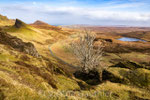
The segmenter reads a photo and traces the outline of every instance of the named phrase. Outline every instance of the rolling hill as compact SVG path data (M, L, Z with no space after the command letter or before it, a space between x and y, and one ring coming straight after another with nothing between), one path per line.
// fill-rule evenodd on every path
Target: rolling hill
M97 85L91 85L87 83L94 82L93 80L88 80L84 81L75 77L74 73L78 68L76 69L70 66L69 66L53 57L49 51L48 46L52 44L52 50L56 56L60 57L60 55L62 59L68 59L65 61L75 60L71 51L68 47L70 43L76 39L76 34L77 30L69 30L61 29L55 26L48 25L48 24L40 21L36 21L33 25L29 25L18 19L17 18L13 25L9 26L2 27L3 31L0 30L0 100L90 100L150 100L150 80L149 57L150 57L148 53L140 52L136 52L136 50L132 50L133 45L139 46L137 41L135 44L130 42L131 52L120 52L119 50L124 49L128 51L128 47L129 43L121 42L112 37L112 41L104 41L109 39L107 34L105 37L106 39L101 40L108 44L106 49L115 51L118 50L117 52L108 52L106 50L103 59L103 66L108 66L110 67L103 72L103 82ZM142 44L146 45L146 43L140 42L140 47ZM102 39L98 38L98 40Z

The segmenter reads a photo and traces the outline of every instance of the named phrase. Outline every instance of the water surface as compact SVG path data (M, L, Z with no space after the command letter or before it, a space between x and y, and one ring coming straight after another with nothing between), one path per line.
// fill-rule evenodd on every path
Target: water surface
M132 38L126 37L121 37L123 38L119 38L118 40L125 41L132 41L130 42L135 41L141 41L146 42L148 41L136 38Z

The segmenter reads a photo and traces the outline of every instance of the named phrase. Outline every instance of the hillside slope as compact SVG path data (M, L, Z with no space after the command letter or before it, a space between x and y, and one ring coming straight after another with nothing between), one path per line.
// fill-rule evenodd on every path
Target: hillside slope
M7 27L2 27L5 29L0 32L0 100L90 100L150 100L150 72L149 68L137 63L119 58L118 54L112 53L107 53L104 55L104 59L107 63L111 61L111 65L112 66L106 64L103 66L110 66L108 69L103 72L103 83L96 85L91 85L87 83L94 82L90 80L84 81L75 77L74 74L75 69L59 61L52 56L49 51L48 48L49 45L53 44L52 49L55 52L60 54L66 58L70 60L71 52L65 47L74 39L74 32L70 33L69 31L61 30L46 29L36 28L29 25L25 23L18 19L16 19L15 25ZM120 54L120 58L124 54ZM127 58L129 57L126 53Z
M6 16L0 15L0 26L4 26L8 25L6 26L13 25L15 21L7 18Z
M66 97L68 100L73 99L83 99L87 100L90 98L99 100L114 100L119 99L123 100L133 98L138 98L139 100L143 99L147 99L150 98L149 91L148 93L149 85L150 85L149 80L145 79L145 75L150 75L150 71L146 69L142 68L133 70L131 69L126 68L128 67L121 68L121 65L115 65L118 67L112 67L108 69L108 72L111 73L111 77L108 79L105 74L104 75L105 80L107 79L110 80L96 86L90 86L81 80L77 79L73 76L71 72L72 68L70 70L68 66L67 66L51 57L48 58L43 56L43 53L40 53L41 57L37 58L29 55L19 50L11 45L5 44L4 40L0 40L0 99L3 100L11 100L15 99L20 100L51 100L55 99L62 100L66 100ZM14 40L14 44L16 44L16 47L19 47L17 41L15 42ZM128 63L121 63L129 66ZM8 38L7 34L5 38ZM135 64L131 65L135 67ZM140 79L139 77L137 78L140 74ZM71 93L69 94L64 94L66 93ZM92 93L97 93L96 95ZM2 34L6 34L8 33L4 33ZM51 56L50 54L49 52L49 56ZM124 73L120 73L120 71L122 72ZM129 82L130 84L127 83ZM142 86L143 88L140 87ZM80 96L75 96L78 95Z
M22 47L19 41L20 41L17 37L10 38L10 35L5 35L5 38L4 35L8 33L2 33L1 31L0 38L0 100L7 99L5 100L10 100L14 99L21 100L48 100L51 98L55 98L55 95L57 98L57 92L53 92L58 88L64 90L62 89L80 89L76 81L71 79L71 74L70 76L68 71L64 69L66 67L62 67L57 63L58 62L53 59L53 61L48 58L42 56L37 58L32 56L28 55L28 53L31 54L35 50L30 48L30 45L24 49L29 52L27 53L23 51L20 51ZM14 41L9 44L4 40L8 40L9 38L9 41ZM49 93L54 93L52 97L48 97ZM62 84L63 79L67 83ZM67 88L66 87L67 84Z

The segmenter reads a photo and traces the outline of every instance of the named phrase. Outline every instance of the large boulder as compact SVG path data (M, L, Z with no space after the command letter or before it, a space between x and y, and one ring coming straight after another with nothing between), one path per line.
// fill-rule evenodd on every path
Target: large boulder
M39 54L36 49L32 43L28 42L27 43L22 41L22 40L14 36L12 36L5 32L0 32L0 43L3 44L8 45L17 50L21 52L23 52L35 57L39 57Z

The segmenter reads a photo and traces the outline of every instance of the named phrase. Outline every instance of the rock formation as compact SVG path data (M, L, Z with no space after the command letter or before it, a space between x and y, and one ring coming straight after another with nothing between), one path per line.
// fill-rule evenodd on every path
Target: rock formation
M17 28L20 28L26 26L26 24L20 20L18 19L17 18L14 26Z
M39 54L33 44L29 42L28 43L24 42L20 39L14 36L12 36L5 32L0 32L0 43L3 44L8 45L17 50L21 52L23 52L35 57L39 57Z

